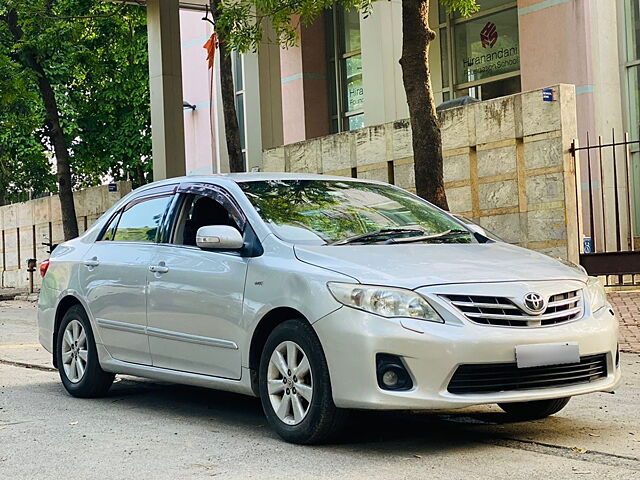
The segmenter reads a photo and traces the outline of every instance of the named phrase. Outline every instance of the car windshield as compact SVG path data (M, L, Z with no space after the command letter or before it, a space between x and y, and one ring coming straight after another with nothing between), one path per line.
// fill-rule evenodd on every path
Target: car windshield
M423 242L434 243L469 243L474 241L469 231L459 222L419 198L392 186L351 181L327 180L274 180L241 182L239 185L273 233L283 240L293 243L318 244L351 244Z

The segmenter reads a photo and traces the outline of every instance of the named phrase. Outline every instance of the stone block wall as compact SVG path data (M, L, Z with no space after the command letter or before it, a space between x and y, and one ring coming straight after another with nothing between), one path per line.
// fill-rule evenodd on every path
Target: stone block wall
M445 186L451 212L464 214L510 242L556 256L578 261L578 244L575 183L575 170L569 150L572 140L577 137L574 85L559 85L554 87L556 101L544 102L541 89L448 110L441 116ZM409 119L319 138L264 151L262 171L276 171L320 173L385 181L415 192L411 129Z
M61 211L58 196L51 196L0 207L0 287L24 287L28 285L29 279L26 262L30 258L41 260L48 258L48 247L41 244L50 240L55 244L64 241L61 217ZM117 182L117 192L109 192L107 185L85 189L74 193L75 206L80 234L84 232L99 216L123 196L131 191L130 182ZM34 276L35 285L39 285L41 279L37 271Z

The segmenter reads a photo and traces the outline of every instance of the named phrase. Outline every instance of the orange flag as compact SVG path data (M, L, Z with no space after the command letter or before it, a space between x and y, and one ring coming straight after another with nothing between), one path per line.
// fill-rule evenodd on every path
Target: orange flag
M207 54L208 66L209 69L213 68L214 63L215 51L217 47L217 37L215 31L203 46L203 48L207 50Z

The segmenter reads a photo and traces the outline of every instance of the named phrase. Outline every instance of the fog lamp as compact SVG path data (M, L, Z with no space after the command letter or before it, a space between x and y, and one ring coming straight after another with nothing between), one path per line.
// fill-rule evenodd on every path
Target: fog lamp
M378 354L376 357L376 364L378 384L381 389L386 390L392 390L396 391L409 390L413 387L413 382L402 360L398 356L389 354Z
M382 378L383 384L388 387L392 388L396 386L398 382L398 376L396 372L392 370L388 370L383 374Z

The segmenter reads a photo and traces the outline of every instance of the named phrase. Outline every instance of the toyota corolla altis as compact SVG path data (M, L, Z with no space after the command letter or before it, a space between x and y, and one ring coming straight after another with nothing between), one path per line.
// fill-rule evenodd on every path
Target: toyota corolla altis
M578 266L493 239L477 225L466 224L407 191L384 183L318 175L266 174L238 174L172 179L143 186L120 200L80 237L62 244L53 251L42 285L38 314L40 342L52 355L65 389L75 397L93 397L106 394L116 374L127 374L259 396L270 426L288 442L313 443L328 439L338 431L350 409L402 410L445 409L495 403L515 419L541 418L560 411L573 395L612 390L620 380L617 321L600 284Z

